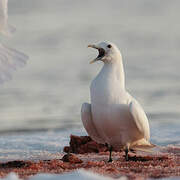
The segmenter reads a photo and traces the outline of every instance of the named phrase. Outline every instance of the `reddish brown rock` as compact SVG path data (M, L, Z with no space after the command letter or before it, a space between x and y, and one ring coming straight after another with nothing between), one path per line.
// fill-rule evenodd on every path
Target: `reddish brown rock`
M90 153L95 152L95 153L104 152L108 151L108 150L107 146L103 145L104 144L99 144L94 141L88 136L79 136L71 135L70 138L70 146L68 146L64 147L64 152L69 153L67 152L78 154Z
M68 153L69 154L65 154L62 158L61 160L64 162L77 163L82 163L83 161L79 158L76 156L72 154Z

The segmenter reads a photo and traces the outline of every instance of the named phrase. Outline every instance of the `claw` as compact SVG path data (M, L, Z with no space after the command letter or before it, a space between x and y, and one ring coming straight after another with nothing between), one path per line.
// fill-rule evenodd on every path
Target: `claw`
M111 157L108 161L108 162L112 162L112 158Z

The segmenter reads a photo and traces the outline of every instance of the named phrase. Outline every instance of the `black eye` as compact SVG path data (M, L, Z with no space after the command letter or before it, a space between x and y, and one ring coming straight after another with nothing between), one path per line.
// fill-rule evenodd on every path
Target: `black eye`
M109 45L106 46L109 48L113 47L109 44Z

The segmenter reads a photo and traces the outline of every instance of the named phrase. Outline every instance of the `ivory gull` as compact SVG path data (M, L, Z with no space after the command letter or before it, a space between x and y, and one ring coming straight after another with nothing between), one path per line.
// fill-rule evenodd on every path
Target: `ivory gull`
M91 45L87 46L99 50L99 56L89 63L93 63L97 61L103 61L104 65L99 73L91 83L90 89L91 99L91 104L87 103L83 103L81 110L81 118L84 126L87 132L93 140L99 143L107 144L109 148L110 153L109 158L109 162L112 162L111 153L114 147L116 149L121 149L125 151L125 159L128 160L128 154L129 150L137 150L148 151L149 148L153 148L155 146L150 143L150 133L149 124L148 120L144 111L138 102L126 91L125 86L125 80L124 71L121 53L114 43L107 42L102 42L96 45Z

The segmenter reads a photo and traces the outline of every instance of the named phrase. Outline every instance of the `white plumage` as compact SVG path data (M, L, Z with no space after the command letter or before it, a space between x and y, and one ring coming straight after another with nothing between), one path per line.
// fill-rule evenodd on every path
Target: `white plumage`
M96 141L100 143L107 144L112 148L120 149L124 149L126 153L126 158L128 161L128 152L130 149L137 150L145 150L154 147L149 141L150 137L150 133L148 120L144 111L138 102L126 91L125 87L125 83L124 72L121 54L117 47L113 43L103 42L97 45L90 45L88 46L99 50L99 56L90 63L100 60L104 62L104 66L99 73L92 82L90 88L91 100L91 104L85 103L82 105L81 114L83 124L86 130L91 137ZM111 162L111 156L109 160Z
M0 83L1 83L10 79L11 79L12 75L12 72L16 70L18 67L22 67L25 65L28 58L26 55L14 49L8 47L0 43ZM11 36L15 29L13 26L9 25L8 24L8 0L0 0L0 32L2 35Z

